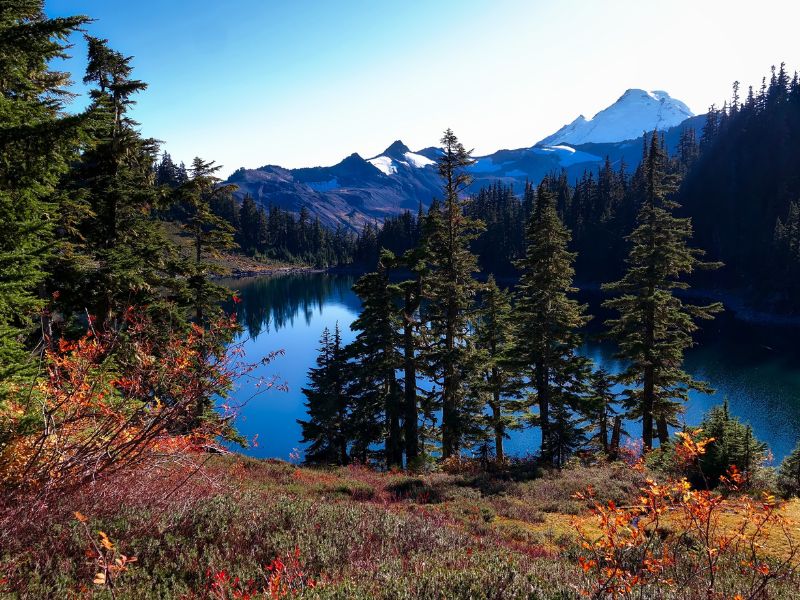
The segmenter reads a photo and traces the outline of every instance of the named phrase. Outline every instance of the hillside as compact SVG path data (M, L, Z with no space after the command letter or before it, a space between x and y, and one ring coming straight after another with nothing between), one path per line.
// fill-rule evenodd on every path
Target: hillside
M492 475L468 467L425 475L381 473L358 467L316 470L277 461L257 461L237 456L206 459L199 474L191 464L125 474L72 497L65 497L42 518L21 529L17 523L4 531L2 583L23 598L68 597L86 594L97 571L91 541L95 531L102 531L116 556L136 557L117 578L113 590L116 599L240 598L435 599L577 599L592 586L592 572L581 567L577 559L584 553L578 531L596 537L601 521L589 511L594 502L573 497L592 486L598 503L634 503L647 474L622 463L587 467L576 464L561 472L540 472L531 464L522 463ZM793 599L797 581L783 574L771 583L769 599ZM749 576L732 568L721 587L727 592L747 590ZM671 588L667 584L658 598L697 598L703 587ZM768 533L775 559L789 551L777 529ZM785 516L800 517L800 505L796 500L781 510ZM735 530L735 511L726 516L722 530ZM85 524L75 518L75 511L87 520ZM178 495L169 492L182 485Z

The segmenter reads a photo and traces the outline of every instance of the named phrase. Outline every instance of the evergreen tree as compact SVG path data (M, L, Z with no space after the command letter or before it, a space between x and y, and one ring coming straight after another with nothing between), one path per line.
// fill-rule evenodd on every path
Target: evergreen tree
M800 496L800 443L794 449L782 462L778 471L778 487L782 495L786 498L796 497Z
M642 420L642 437L645 448L650 449L653 443L653 422L657 422L659 439L662 443L668 440L668 424L676 424L676 417L690 390L709 391L707 385L696 381L682 369L683 353L692 343L692 333L697 330L696 319L709 319L722 308L719 303L703 306L687 305L674 292L687 289L688 285L680 278L698 269L718 266L701 260L703 252L687 245L692 233L691 220L672 215L678 205L667 197L673 186L667 171L667 158L658 136L654 131L643 167L645 197L637 218L637 227L628 238L631 248L627 261L628 269L622 280L602 286L604 290L616 293L615 297L604 302L604 306L617 312L620 316L607 322L610 335L619 344L619 357L628 362L628 366L620 376L620 381L635 386L625 392L628 417Z
M163 152L160 162L156 166L156 184L166 186L171 189L174 189L185 183L187 178L185 168L183 170L174 163L169 153Z
M217 312L219 303L228 293L226 289L210 281L209 275L220 271L208 258L218 255L219 251L234 248L233 226L212 211L211 206L214 199L226 194L230 194L236 187L232 184L220 185L220 179L214 174L222 167L195 157L192 165L190 178L178 191L183 203L188 207L188 213L186 227L192 238L194 254L192 265L188 268L189 278L189 286L192 291L196 322L202 323L210 312Z
M389 251L383 251L376 271L362 276L352 288L362 301L362 311L350 328L358 333L354 341L348 347L348 356L353 359L352 380L349 390L356 417L353 428L360 438L359 446L367 447L381 437L381 430L375 431L377 424L383 423L385 443L385 459L388 467L403 466L403 449L401 435L401 426L403 391L396 374L404 360L398 349L401 343L399 331L400 325L400 316L394 301L388 275L388 267L395 259Z
M508 431L520 426L517 414L524 409L524 403L519 400L521 383L512 358L513 336L511 301L509 292L498 287L492 275L482 290L480 308L475 327L475 343L479 376L473 384L471 392L485 398L485 403L489 408L488 422L493 438L496 459L500 462L505 461L504 441L508 436Z
M516 320L517 324L515 356L535 391L539 411L538 420L542 435L541 458L560 466L569 454L582 441L574 411L582 410L589 365L588 361L577 354L582 341L577 331L590 320L585 314L585 307L569 296L577 291L573 286L575 254L566 249L571 237L556 213L554 196L542 185L539 190L535 206L527 227L526 237L527 243L526 256L517 263L522 275L517 290Z
M88 21L87 17L46 18L41 0L22 0L12 3L4 2L0 16L0 162L0 389L4 381L28 367L27 342L34 329L34 319L43 305L40 291L52 243L52 229L59 219L54 194L59 178L75 158L84 118L62 116L64 88L69 82L67 74L49 69L50 61L66 56L67 37Z
M316 367L309 370L309 387L301 389L306 401L308 420L297 420L302 429L302 443L309 443L306 453L306 461L313 464L348 464L349 460L348 446L349 410L346 392L346 359L337 322L333 336L326 327L321 335L319 352L316 362Z
M401 317L402 321L402 346L404 393L403 406L403 433L407 467L416 468L420 451L424 451L424 446L420 444L419 425L419 398L417 384L417 351L419 344L420 314L419 314L422 298L422 283L424 268L423 249L418 246L407 251L395 265L411 273L413 277L395 285L396 295L402 299Z
M142 138L137 129L138 125L128 114L134 95L146 89L147 84L132 78L131 59L109 48L106 40L87 36L89 59L84 82L96 85L90 92L90 145L65 181L65 193L81 198L83 219L74 227L59 229L61 244L70 248L69 252L62 252L54 263L53 280L58 282L59 308L68 318L88 311L101 324L113 324L129 305L146 306L153 314L174 313L171 303L164 303L163 290L173 287L175 280L173 253L153 215L160 201L153 169L158 149L156 140Z
M615 459L618 455L619 434L614 435L614 431L621 426L621 417L616 414L616 406L617 395L613 390L614 382L612 376L601 368L594 371L591 376L589 394L587 401L590 428L594 433L589 441L611 459Z
M427 342L425 349L425 362L428 373L439 386L442 409L442 457L446 458L458 454L462 446L462 434L474 415L466 415L462 409L466 392L466 370L469 363L469 321L478 284L472 277L477 270L477 259L468 246L481 229L481 224L464 214L464 202L461 195L472 179L465 169L475 162L449 128L442 137L443 152L438 161L438 170L443 182L443 201L433 203L426 220L425 243L426 276L423 287Z
M255 202L250 194L245 194L240 207L239 214L240 230L239 228L238 242L241 249L246 253L253 254L258 247L259 235L259 212Z
M765 461L767 452L766 444L756 439L750 426L742 423L736 418L730 415L729 407L727 401L721 406L712 407L704 417L700 425L702 439L712 440L706 447L706 451L700 458L698 464L704 484L713 487L717 485L721 477L727 474L732 466L736 466L748 482L753 471ZM695 483L700 484L699 478L695 478Z

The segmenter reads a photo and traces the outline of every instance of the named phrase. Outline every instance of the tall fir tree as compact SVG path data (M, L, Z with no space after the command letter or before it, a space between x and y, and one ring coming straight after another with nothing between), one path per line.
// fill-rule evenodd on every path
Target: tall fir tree
M360 446L368 446L383 437L385 442L385 460L388 467L403 467L403 450L401 424L403 397L403 389L396 375L403 363L403 358L398 348L401 344L399 311L395 303L388 275L388 268L394 261L394 257L389 251L382 251L376 271L362 276L352 288L362 301L362 311L351 326L351 330L358 332L355 339L347 348L348 357L354 361L351 371L352 380L348 390L354 413L354 430L359 432ZM383 423L383 433L375 430L375 425Z
M237 187L232 184L222 185L216 174L221 167L196 157L193 161L189 180L177 190L183 204L188 208L186 228L192 238L193 258L188 269L189 276L188 283L192 294L196 321L200 323L207 319L210 313L218 311L219 302L228 294L227 289L211 281L210 276L221 271L209 259L218 255L220 251L232 249L236 246L233 235L234 230L231 224L213 212L212 205L215 199L232 193Z
M443 181L443 200L432 204L425 225L425 249L426 275L423 288L427 343L424 350L426 367L429 375L439 387L442 410L442 441L441 454L444 459L458 454L462 446L462 434L476 415L468 415L462 410L466 392L466 378L469 361L470 347L468 341L472 313L478 284L472 276L478 269L476 256L470 251L470 244L482 229L481 223L465 215L462 195L472 180L466 169L475 162L470 154L449 128L441 140L443 151L438 160L438 171Z
M619 316L608 321L609 334L619 345L619 356L629 364L620 376L620 381L631 387L626 391L624 400L628 417L642 420L642 437L645 449L652 448L654 436L653 425L656 421L659 440L664 444L668 439L668 424L676 424L676 418L688 396L689 390L710 391L706 385L693 379L682 367L684 351L693 344L692 333L698 329L696 321L710 319L723 308L720 303L698 306L684 303L674 292L687 289L689 285L681 278L699 269L715 268L716 264L702 261L703 252L688 245L693 232L690 219L674 217L673 212L679 206L668 198L675 184L667 170L667 156L658 135L653 132L642 168L644 201L637 216L637 226L628 239L631 246L627 261L627 271L621 280L603 286L604 290L611 292L616 296L604 302L603 306L617 312Z
M66 57L67 38L90 19L81 16L50 19L43 13L43 0L22 0L3 3L0 19L0 177L0 389L6 380L22 373L31 365L27 356L36 317L43 305L41 289L53 243L52 232L60 217L55 196L57 183L77 154L85 117L63 117L63 99L68 96L64 89L69 83L68 74L52 70L49 64L55 59Z
M520 426L519 415L525 408L525 403L520 398L521 381L516 364L512 357L513 341L513 326L511 301L509 292L498 287L491 274L481 293L481 303L475 325L475 345L477 352L478 377L474 379L471 388L471 393L479 395L486 401L482 403L490 409L487 416L488 428L492 436L496 460L501 463L505 460L504 443L509 431Z
M420 310L422 299L422 283L424 270L423 251L417 239L417 246L406 251L402 258L394 263L397 267L411 273L412 277L395 285L396 294L401 300L403 379L404 396L403 403L403 438L407 468L416 468L420 460L420 453L425 448L420 444L419 425L419 395L417 379L418 371L418 355L420 323Z
M350 459L349 448L350 413L346 390L346 374L347 362L341 338L338 322L332 335L328 328L324 328L320 341L320 347L315 367L309 370L309 385L301 390L306 398L306 405L308 420L297 420L302 429L302 442L309 444L305 454L307 462L313 464L348 464Z
M83 205L82 220L74 228L59 228L60 242L71 248L55 261L57 288L60 293L59 308L68 318L88 311L101 324L114 324L129 305L146 306L151 313L172 312L172 307L162 302L163 290L176 282L175 273L171 271L171 249L153 215L160 202L153 169L158 150L156 140L143 138L137 130L138 125L128 114L135 95L148 87L145 83L132 78L131 58L109 48L106 40L86 36L88 44L88 64L83 82L95 85L91 90L89 145L64 183L65 193L81 198Z
M541 452L543 460L559 465L582 440L575 412L584 410L585 388L590 363L577 353L582 342L579 331L590 319L585 314L586 307L571 297L577 290L573 286L575 254L568 250L570 234L557 215L554 196L542 185L539 189L535 206L527 227L526 237L527 245L525 257L516 263L522 274L517 290L516 319L517 323L515 357L530 380L539 409L538 420L542 435Z

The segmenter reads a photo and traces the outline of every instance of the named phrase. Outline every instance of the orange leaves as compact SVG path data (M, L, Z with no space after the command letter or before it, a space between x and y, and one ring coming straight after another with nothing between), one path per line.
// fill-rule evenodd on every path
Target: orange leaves
M242 363L226 346L237 325L234 319L225 318L204 328L194 325L188 332L154 333L159 327L131 309L122 329L91 327L83 337L75 341L62 340L50 345L46 353L42 377L29 389L21 390L0 407L0 425L12 434L0 450L0 486L17 492L54 493L95 479L104 472L138 464L153 457L155 453L196 451L218 446L219 436L232 437L232 419L238 407L228 406L222 415L213 410L215 399L225 395L236 379L251 372L256 366Z
M119 552L115 545L104 531L97 531L97 538L93 537L88 526L88 517L75 510L74 515L76 519L82 526L90 547L86 550L85 554L99 570L94 574L92 584L108 588L114 598L113 590L117 578L128 569L129 565L137 561L137 557L130 557Z
M593 559L588 559L582 556L578 558L579 563L585 573L597 566L597 561Z
M777 575L764 556L770 530L783 531L787 535L788 558L777 567L787 573L798 555L798 549L788 532L790 528L785 518L779 514L780 503L771 495L765 493L759 502L745 495L724 496L710 491L692 489L685 478L657 482L648 478L636 503L626 507L617 506L613 501L603 504L595 501L594 510L601 536L591 535L582 529L580 522L575 522L585 553L578 561L589 582L583 593L598 598L620 598L639 588L641 596L661 596L665 590L678 586L682 589L705 589L709 598L723 596L715 590L718 584L717 574L722 565L736 564L736 557L748 556L740 563L745 570L759 577L744 579L752 586L743 597L751 597ZM697 441L694 433L680 435L681 460L693 460L702 455L709 440ZM725 480L735 492L744 478L732 468ZM590 491L582 497L592 498L594 494Z
M99 536L101 545L107 550L114 550L114 546L105 532L101 531L97 531Z
M696 429L689 432L676 432L676 436L679 441L675 447L675 451L677 459L685 464L693 463L706 453L706 447L714 441L714 438L699 439L699 435L703 429Z

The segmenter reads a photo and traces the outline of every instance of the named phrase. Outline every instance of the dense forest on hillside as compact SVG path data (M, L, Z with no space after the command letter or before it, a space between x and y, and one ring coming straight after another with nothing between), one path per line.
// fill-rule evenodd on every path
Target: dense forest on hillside
M679 214L693 218L696 241L725 266L710 274L696 276L693 282L708 292L734 291L751 305L782 312L796 312L799 302L797 237L800 194L797 145L800 138L800 83L780 65L756 92L751 87L743 101L736 82L731 99L718 108L711 106L699 136L692 126L685 127L669 160L669 171L681 179L677 197L682 207ZM571 182L565 172L553 172L541 182L529 182L522 190L498 182L473 193L463 207L466 214L485 223L485 229L470 246L478 257L481 271L505 278L518 276L514 264L524 253L524 224L530 215L540 183L555 195L559 215L572 234L571 248L577 252L576 270L578 282L597 284L620 276L627 247L626 237L632 229L643 197L643 165L606 162L596 171L587 171L578 179ZM407 212L366 226L358 232L339 226L333 231L323 226L306 206L297 215L274 206L258 206L248 195L238 204L231 193L214 199L213 211L234 228L239 251L250 255L327 267L350 266L369 269L376 265L381 248L400 254L417 244L423 211ZM175 165L166 153L155 167L157 183L175 189L188 177L185 167ZM178 204L159 216L181 222L187 214ZM649 140L644 138L643 158Z
M668 170L681 181L676 197L681 206L678 214L692 218L695 243L709 252L709 258L723 262L721 269L693 276L693 283L709 290L732 290L745 296L746 302L773 310L796 312L800 303L798 287L798 223L800 193L800 85L796 74L790 78L783 64L755 92L751 87L743 101L736 82L731 99L720 108L710 107L701 136L686 127L669 162ZM556 196L558 214L574 236L570 247L577 252L576 269L578 282L597 284L620 276L628 244L626 237L634 227L636 213L645 193L643 165L612 164L608 159L597 172L587 172L577 181L569 181L565 173L551 173L541 184ZM534 205L538 183L532 182L520 191L499 183L480 190L465 205L465 212L486 224L486 229L471 245L477 256L482 271L505 277L518 276L513 263L524 255L524 225ZM372 262L381 246L398 253L416 243L416 216L408 214L389 220L374 236ZM644 138L643 158L648 140Z

